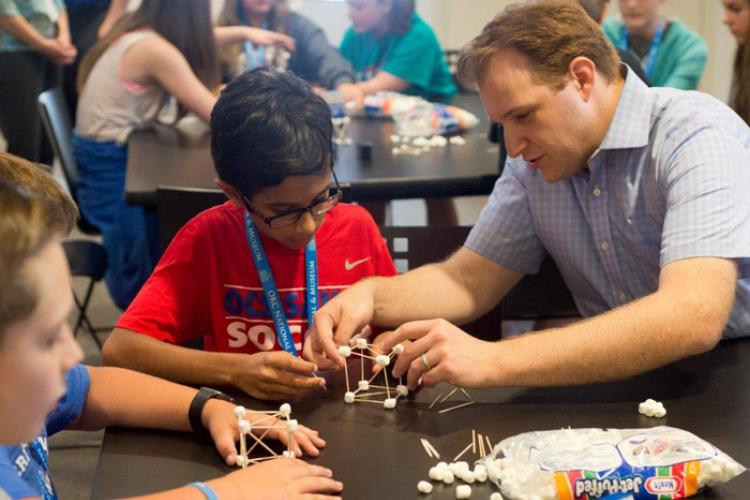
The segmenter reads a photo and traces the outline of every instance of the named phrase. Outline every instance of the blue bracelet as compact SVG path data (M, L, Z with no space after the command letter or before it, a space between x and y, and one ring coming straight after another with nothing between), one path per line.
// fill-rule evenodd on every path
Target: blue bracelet
M212 488L206 484L202 482L194 482L187 485L189 487L195 487L199 489L203 494L207 500L218 500L218 496Z

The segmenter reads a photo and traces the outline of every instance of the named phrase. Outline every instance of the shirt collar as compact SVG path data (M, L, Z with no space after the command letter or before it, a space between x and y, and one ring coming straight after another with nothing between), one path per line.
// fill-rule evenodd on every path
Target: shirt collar
M614 116L606 134L598 150L638 148L648 146L651 124L651 113L653 101L653 97L648 88L627 65L622 65L622 69L626 72L624 86Z

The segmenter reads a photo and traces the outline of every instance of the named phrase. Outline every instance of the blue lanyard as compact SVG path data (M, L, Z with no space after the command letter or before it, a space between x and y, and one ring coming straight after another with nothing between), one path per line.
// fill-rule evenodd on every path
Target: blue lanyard
M38 471L39 475L38 479L44 500L55 500L58 498L56 492L49 476L49 470L47 453L40 441L37 439L28 444L29 449L36 459L42 466L42 470Z
M250 70L266 66L266 47L262 45L256 47L251 42L247 41L244 44L244 51L246 55L247 62L246 63L246 69ZM268 22L266 21L260 26L264 29L268 29ZM247 21L243 21L245 25L249 25Z
M665 24L660 24L654 36L650 47L645 59L644 58L645 65L644 70L647 76L651 79L655 63L656 55L662 40L665 30ZM618 47L622 50L628 50L629 40L629 34L625 25L623 26L621 36L620 43Z
M272 316L279 341L283 349L294 356L298 356L286 316L282 306L278 290L267 258L251 215L246 210L245 217L246 235L263 288L265 297ZM313 237L305 248L305 263L307 310L308 324L312 323L313 317L318 308L318 280L316 243Z

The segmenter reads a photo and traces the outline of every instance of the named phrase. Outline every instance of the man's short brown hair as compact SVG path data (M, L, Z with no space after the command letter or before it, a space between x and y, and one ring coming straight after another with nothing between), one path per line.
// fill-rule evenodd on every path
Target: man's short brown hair
M465 47L458 63L458 75L465 86L475 86L483 82L491 59L498 51L509 49L517 51L527 59L533 79L558 91L565 86L564 77L572 60L580 56L586 57L594 62L599 72L610 82L619 78L619 57L598 26L577 3L570 0L538 0L520 4L510 5L485 26L481 34Z
M33 196L41 198L51 205L53 211L52 215L59 218L59 225L65 234L69 233L74 226L78 217L78 210L75 203L59 183L54 179L45 166L32 163L22 158L0 151L0 178L18 186L29 192Z

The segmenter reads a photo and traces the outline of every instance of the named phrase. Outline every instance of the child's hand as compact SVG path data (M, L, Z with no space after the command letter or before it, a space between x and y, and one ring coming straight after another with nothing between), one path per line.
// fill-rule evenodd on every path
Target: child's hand
M280 458L276 459L233 472L219 479L208 482L219 498L227 499L297 500L310 498L323 499L338 499L340 496L333 496L343 491L343 484L333 479L331 470L323 467L309 464L297 459Z
M315 364L282 351L256 353L251 355L238 355L234 376L232 382L236 387L255 398L276 400L287 399L296 399L315 389L325 385L325 379L312 375L317 369Z
M247 40L257 45L273 45L282 46L293 52L296 47L296 43L295 39L287 35L259 28L250 27L246 27L246 34Z
M210 433L218 452L229 466L236 464L237 454L236 442L239 438L239 433L237 427L237 418L234 413L235 405L218 399L210 399L204 407L202 417L203 424ZM319 448L323 448L327 443L320 437L317 432L299 424L297 431L293 433L295 444L293 450L298 457L304 453L311 456L320 456ZM270 421L267 414L248 412L245 417L253 424L268 426L275 423L283 426L283 421ZM266 436L271 439L275 439L287 445L287 431L274 429L267 432ZM255 435L260 435L265 431L259 428Z
M37 48L38 52L56 64L63 65L71 64L75 59L77 52L76 48L72 45L63 43L57 39L45 39L39 47Z

